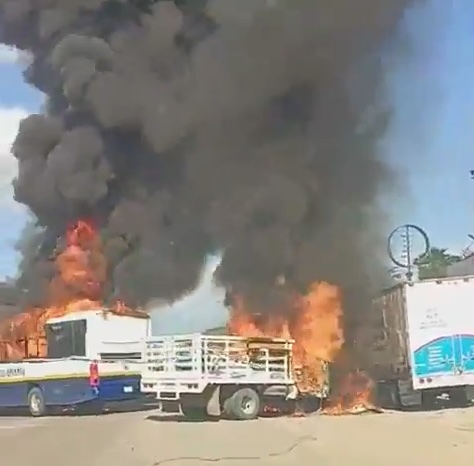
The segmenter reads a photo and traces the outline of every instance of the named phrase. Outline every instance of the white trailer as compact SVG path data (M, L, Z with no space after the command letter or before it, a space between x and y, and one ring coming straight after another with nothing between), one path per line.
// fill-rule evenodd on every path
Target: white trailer
M398 285L386 291L375 303L375 316L380 317L378 329L372 342L372 361L374 373L378 374L380 395L387 401L387 395L393 405L415 406L441 397L456 398L469 398L471 389L474 384L474 277L462 277L426 280Z
M212 336L200 334L191 334L148 338L145 345L141 389L143 393L152 394L164 405L170 402L179 404L184 416L201 418L207 415L218 416L222 414L235 419L252 419L257 417L266 403L279 402L283 409L294 401L298 394L292 366L292 351L293 341L273 338L249 338L230 336Z

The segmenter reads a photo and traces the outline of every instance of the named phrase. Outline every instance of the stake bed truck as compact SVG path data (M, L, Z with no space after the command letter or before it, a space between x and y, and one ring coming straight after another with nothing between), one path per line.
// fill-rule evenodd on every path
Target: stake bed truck
M273 407L280 412L290 412L300 394L297 379L297 371L293 366L293 341L275 338L249 338L234 336L215 336L198 334L151 337L145 342L141 388L144 393L155 395L164 408L170 405L179 405L184 415L191 418L199 418L224 415L234 419L254 419L267 407ZM310 394L320 398L326 397L328 392L327 379ZM327 364L316 360L314 364L322 364L321 373L327 375Z

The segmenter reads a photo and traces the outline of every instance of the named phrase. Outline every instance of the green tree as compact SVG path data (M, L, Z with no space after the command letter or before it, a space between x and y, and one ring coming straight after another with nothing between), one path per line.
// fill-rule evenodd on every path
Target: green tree
M450 265L460 261L462 257L458 255L449 254L446 248L431 247L429 251L426 255L421 255L414 260L418 270L418 278L421 280L426 279L447 277L447 267Z

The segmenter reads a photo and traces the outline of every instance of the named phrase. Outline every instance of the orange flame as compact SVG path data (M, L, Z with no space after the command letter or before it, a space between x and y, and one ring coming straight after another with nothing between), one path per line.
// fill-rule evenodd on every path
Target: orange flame
M106 262L102 250L102 243L99 236L91 223L80 219L76 224L70 226L66 233L66 247L56 258L57 274L51 282L50 295L50 300L57 305L60 301L68 303L77 298L83 298L95 301L100 300L106 276Z
M362 371L358 370L347 373L340 382L329 406L323 410L323 414L333 415L350 414L355 414L370 410L376 411L378 410L371 401L374 384L367 374Z
M236 298L230 313L228 329L231 334L250 337L263 336L290 338L295 340L293 353L295 376L300 393L321 393L325 385L329 384L327 364L336 363L344 345L343 316L342 301L340 291L337 287L326 282L314 282L305 296L295 295L292 306L291 318L286 318L279 314L268 314L256 315L246 308L243 297ZM344 378L325 412L331 414L349 412L356 406L369 406L369 398L372 387L367 376L360 371Z
M36 308L10 318L0 323L0 360L18 360L27 357L45 357L47 350L44 332L44 324L51 318L63 316L75 312L100 309L103 307L101 298L106 277L107 266L100 237L90 221L80 220L67 228L65 248L55 257L56 273L50 284L49 295L49 305L44 308ZM122 303L118 303L114 312L126 313L128 309Z

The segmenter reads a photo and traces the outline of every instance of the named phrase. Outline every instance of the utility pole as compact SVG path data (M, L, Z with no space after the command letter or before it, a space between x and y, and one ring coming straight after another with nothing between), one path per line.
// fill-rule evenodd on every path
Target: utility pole
M471 245L469 245L466 249L466 254L463 255L466 257L471 255L471 248L470 250ZM471 170L469 171L471 180L474 180L474 170ZM473 241L474 241L474 235L472 234L468 234L467 237Z
M413 277L413 267L411 249L412 251L412 243L410 233L410 228L407 224L404 229L404 233L402 234L404 250L407 266L406 278L408 282L411 282Z

